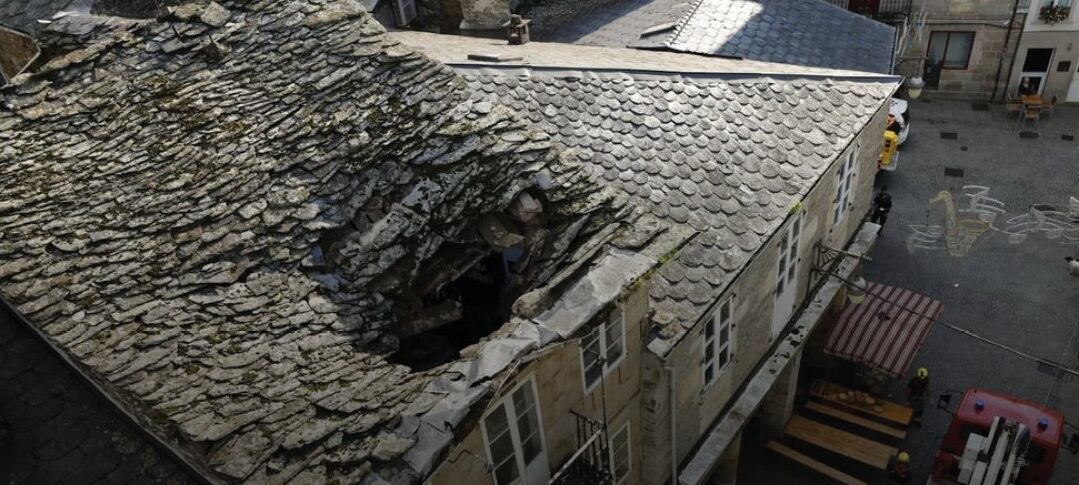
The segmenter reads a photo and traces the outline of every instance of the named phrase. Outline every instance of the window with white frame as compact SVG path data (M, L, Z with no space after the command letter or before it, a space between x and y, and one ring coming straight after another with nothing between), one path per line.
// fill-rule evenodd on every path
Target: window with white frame
M611 471L615 485L623 484L628 477L631 467L630 426L629 420L610 438L609 446L611 457Z
M1066 8L1071 6L1072 0L1046 0L1045 5L1047 6L1062 7Z
M591 392L606 373L615 368L624 356L625 340L624 320L620 309L616 308L609 313L606 319L581 340L582 364L586 392Z
M547 483L548 466L540 421L539 408L534 379L530 377L513 390L485 416L482 422L483 433L493 476L495 485L538 485Z
M843 219L849 210L851 194L855 175L856 163L858 148L854 147L848 154L847 158L840 167L838 174L836 193L834 201L833 226L839 224Z
M716 379L729 365L733 357L733 338L732 331L733 309L733 297L728 297L704 324L704 332L702 358L704 387L711 385Z

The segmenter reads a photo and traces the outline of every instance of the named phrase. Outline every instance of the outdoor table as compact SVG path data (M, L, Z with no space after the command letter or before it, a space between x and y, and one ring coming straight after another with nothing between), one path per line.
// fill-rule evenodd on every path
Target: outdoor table
M816 380L810 385L809 394L814 397L839 406L842 408L857 411L869 416L873 416L901 426L908 426L912 419L913 411L910 407L901 405L882 399L875 399L875 403L871 405L850 401L844 401L837 398L840 393L853 394L854 391L838 384L820 380ZM879 411L873 409L874 406L880 406Z
M1042 99L1040 95L1025 95L1021 97L1022 104L1026 107L1035 106L1041 107L1042 103Z

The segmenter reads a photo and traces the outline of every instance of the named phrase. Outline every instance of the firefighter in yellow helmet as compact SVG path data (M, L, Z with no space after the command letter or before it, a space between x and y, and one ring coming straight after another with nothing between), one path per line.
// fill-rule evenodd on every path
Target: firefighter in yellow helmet
M910 474L909 465L910 455L905 451L899 453L890 460L889 475L893 482L906 483L909 479Z
M917 369L916 374L907 384L907 392L908 402L913 410L913 416L914 422L920 424L926 401L929 390L929 374L926 368L922 367Z

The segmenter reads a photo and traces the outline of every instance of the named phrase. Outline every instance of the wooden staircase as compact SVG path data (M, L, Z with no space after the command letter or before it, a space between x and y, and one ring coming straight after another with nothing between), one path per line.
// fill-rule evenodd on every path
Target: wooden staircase
M863 485L882 482L892 459L899 451L897 447L906 437L905 427L910 417L910 408L885 401L876 402L871 409L834 399L838 392L850 392L840 386L818 382L810 389L810 400L792 416L785 426L783 439L768 441L766 448L808 468L838 483L849 485Z

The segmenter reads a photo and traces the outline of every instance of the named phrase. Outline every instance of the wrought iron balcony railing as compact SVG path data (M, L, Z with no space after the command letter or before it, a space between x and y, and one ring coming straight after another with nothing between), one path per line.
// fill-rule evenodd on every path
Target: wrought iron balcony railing
M571 411L576 419L576 433L577 451L565 462L551 479L548 485L613 485L605 426L602 422L592 420L587 417Z

